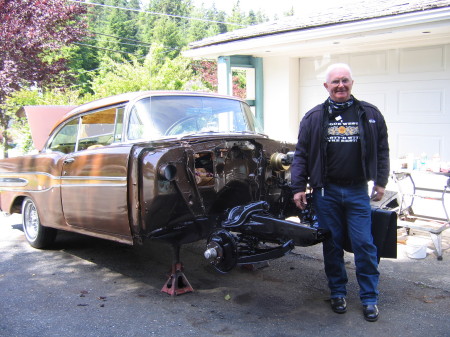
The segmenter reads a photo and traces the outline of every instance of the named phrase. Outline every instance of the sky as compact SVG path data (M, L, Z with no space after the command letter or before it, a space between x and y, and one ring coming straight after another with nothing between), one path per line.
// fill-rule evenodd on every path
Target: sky
M318 8L331 7L356 0L341 0L337 2L336 0L239 0L241 9L245 12L247 12L252 9L256 12L256 11L260 10L270 18L273 18L274 14L280 15L288 11L293 7L294 9L294 13L299 13L300 11L311 10ZM216 7L229 13L237 1L238 0L194 0L194 3L205 4L205 7L211 7L214 2Z

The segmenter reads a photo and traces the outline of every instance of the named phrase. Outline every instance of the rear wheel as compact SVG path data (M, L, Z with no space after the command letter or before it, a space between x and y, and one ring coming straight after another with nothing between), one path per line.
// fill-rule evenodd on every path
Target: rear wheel
M56 237L57 231L56 229L45 227L41 224L38 213L37 208L33 200L27 197L24 201L22 207L22 212L23 218L22 222L23 226L23 230L25 234L27 240L30 245L35 248L44 248L48 246L53 243Z

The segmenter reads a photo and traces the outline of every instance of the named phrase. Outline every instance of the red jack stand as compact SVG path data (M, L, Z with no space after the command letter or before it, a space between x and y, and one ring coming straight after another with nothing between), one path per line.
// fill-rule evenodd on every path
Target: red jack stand
M172 268L172 272L168 280L160 291L165 292L173 296L180 295L186 293L194 291L192 287L183 272L183 266L181 262L178 262L173 264Z
M173 262L171 272L169 278L161 290L161 291L169 294L172 296L180 295L186 293L194 291L192 287L183 272L183 265L180 261L180 244L172 244L173 252L174 253L173 258Z

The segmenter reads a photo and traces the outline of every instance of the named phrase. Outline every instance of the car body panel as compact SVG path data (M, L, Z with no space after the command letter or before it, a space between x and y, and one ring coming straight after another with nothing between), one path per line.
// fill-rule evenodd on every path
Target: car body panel
M108 233L130 237L130 230L128 219L127 186L127 169L131 146L114 146L76 152L63 159L62 169L61 188L62 211L67 225Z

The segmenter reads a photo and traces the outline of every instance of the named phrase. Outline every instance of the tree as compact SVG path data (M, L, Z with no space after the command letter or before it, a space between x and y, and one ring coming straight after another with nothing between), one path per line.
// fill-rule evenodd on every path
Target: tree
M238 25L227 25L228 31L230 31L241 28L244 23L245 19L245 14L241 9L240 4L240 0L237 0L232 9L231 16L226 20L229 22L237 24Z
M190 41L195 41L200 40L207 36L206 33L208 29L209 25L206 21L193 20L189 25L187 33L187 40ZM203 3L200 8L194 8L191 14L192 17L196 17L207 18L208 14L207 10L203 7Z
M154 14L145 13L140 16L140 22L139 26L140 36L140 40L146 41L157 42L172 50L168 57L172 58L177 57L181 48L187 45L187 32L191 23L185 18L190 16L193 7L190 0L150 0L146 10Z
M128 92L146 90L183 90L193 77L190 67L190 60L182 56L180 56L172 60L168 57L164 47L155 43L150 52L143 63L135 59L130 62L119 62L115 60L109 59L109 67L106 67L106 62L103 63L104 67L94 79L92 85L93 90L97 98Z
M294 16L295 14L294 7L292 6L290 10L286 11L283 13L285 17L286 16Z
M85 103L91 99L87 94L81 100L79 91L57 88L50 90L42 90L25 88L21 90L13 92L8 98L4 106L5 110L14 112L19 110L21 107L29 105L77 105ZM34 149L29 126L26 118L17 118L8 130L16 144L15 149L20 151L18 152L26 153Z
M257 18L255 12L252 10L250 10L247 18L246 19L246 24L250 26L251 25L257 24Z
M190 16L194 18L201 18L210 21L192 20L190 21L188 27L187 40L188 42L197 41L202 39L206 37L217 35L221 33L226 31L226 25L217 22L223 22L225 19L225 13L217 10L214 5L211 9L206 9L202 3L202 6L193 9Z
M215 92L218 90L217 61L201 60L196 60L192 62L192 67L194 71L200 78L204 86L208 88L211 91Z
M126 53L135 54L139 48L135 43L131 43L131 41L136 39L138 30L137 26L138 20L138 14L133 11L129 11L121 9L124 8L139 9L139 0L110 0L105 2L104 4L121 8L106 8L102 13L101 20L95 24L95 31L98 47L114 51L104 51L103 53L114 59L123 57L127 58Z
M153 29L153 41L163 45L171 51L168 51L170 57L173 58L179 54L181 47L185 44L182 40L180 29L175 20L170 18L164 17L156 21L157 25Z
M5 108L5 101L13 92L28 86L39 86L51 82L62 82L58 75L64 74L66 68L67 60L57 53L62 47L79 40L86 34L86 26L83 20L83 16L86 10L84 6L63 0L0 0L0 21L2 25L0 32L0 127L2 131L2 140L3 150L6 157L9 144L8 126L14 114Z

